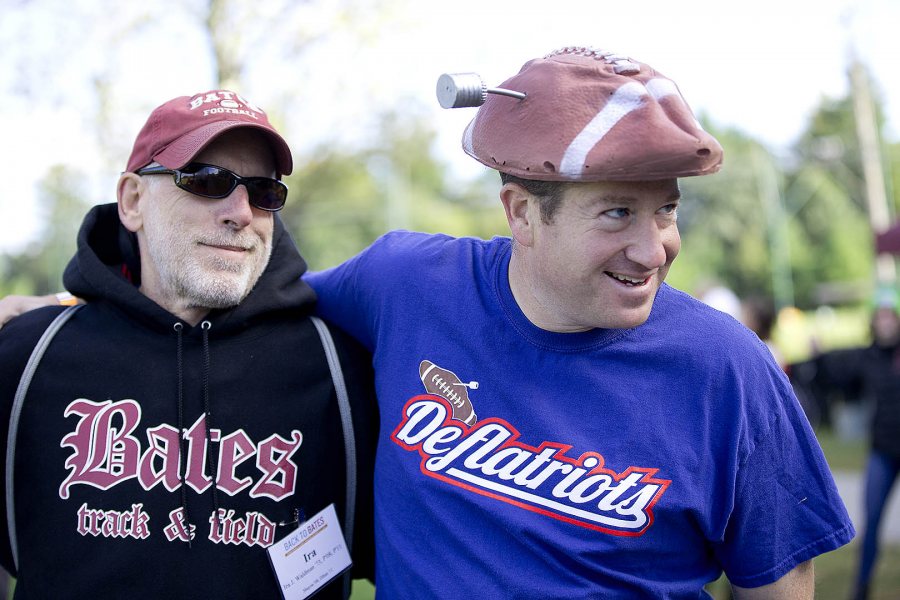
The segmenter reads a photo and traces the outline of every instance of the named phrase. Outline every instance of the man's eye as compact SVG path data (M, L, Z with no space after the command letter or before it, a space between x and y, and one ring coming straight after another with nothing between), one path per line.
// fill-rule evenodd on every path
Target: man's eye
M663 214L668 214L670 215L676 213L678 206L679 205L675 203L673 203L662 207L659 212Z
M603 215L608 216L612 218L617 219L625 218L629 216L629 210L626 208L613 208L615 209L610 209L603 212Z

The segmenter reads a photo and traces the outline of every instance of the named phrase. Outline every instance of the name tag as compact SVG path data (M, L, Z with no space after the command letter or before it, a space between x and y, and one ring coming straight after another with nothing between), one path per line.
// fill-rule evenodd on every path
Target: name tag
M305 600L350 568L352 562L333 503L302 524L296 529L267 548L268 554L285 600Z

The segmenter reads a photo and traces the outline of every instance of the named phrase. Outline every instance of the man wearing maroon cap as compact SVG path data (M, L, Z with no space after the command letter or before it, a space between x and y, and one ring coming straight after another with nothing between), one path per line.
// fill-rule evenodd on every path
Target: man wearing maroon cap
M77 252L63 275L67 290L88 302L63 314L58 307L33 310L0 330L0 421L7 449L4 465L7 524L0 545L0 563L17 578L16 597L201 598L276 598L294 583L270 566L268 547L332 504L338 520L328 525L344 528L347 550L356 540L355 576L371 576L371 481L376 425L368 354L356 343L311 317L315 294L301 278L306 266L277 216L288 196L281 176L292 172L291 151L261 109L232 91L216 90L170 100L153 111L140 133L117 187L118 202L92 208L81 227ZM347 597L349 580L337 568L321 594L332 599Z
M855 534L818 445L785 377L759 339L734 320L662 282L680 248L676 214L681 198L677 178L715 173L723 160L720 144L700 127L674 83L644 63L591 48L567 48L529 62L497 90L475 89L484 102L463 136L463 150L501 175L500 195L512 237L484 240L392 231L344 265L305 277L319 295L318 309L373 351L381 424L375 476L376 578L379 596L390 598L567 598L703 598L705 585L726 573L738 598L812 598L812 558L847 543Z

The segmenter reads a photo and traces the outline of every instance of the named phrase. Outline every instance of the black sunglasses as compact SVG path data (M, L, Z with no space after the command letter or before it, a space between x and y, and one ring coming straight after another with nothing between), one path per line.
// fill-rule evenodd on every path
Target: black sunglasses
M170 169L160 166L145 167L136 171L137 176L173 174L175 185L181 189L202 197L219 199L228 196L239 185L244 185L247 190L250 204L259 209L272 212L280 210L284 207L289 187L281 181L266 177L242 177L222 167L200 163L192 163L181 169Z

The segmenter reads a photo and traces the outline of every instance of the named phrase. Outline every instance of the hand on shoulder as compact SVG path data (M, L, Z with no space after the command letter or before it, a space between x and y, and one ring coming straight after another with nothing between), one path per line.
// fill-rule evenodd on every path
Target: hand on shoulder
M34 296L12 295L6 296L0 299L0 328L13 318L23 313L40 307L57 305L65 302L56 294L49 294L44 296Z

